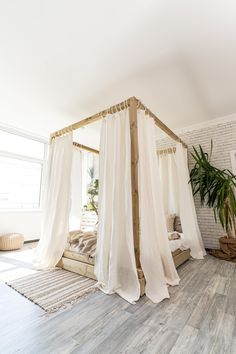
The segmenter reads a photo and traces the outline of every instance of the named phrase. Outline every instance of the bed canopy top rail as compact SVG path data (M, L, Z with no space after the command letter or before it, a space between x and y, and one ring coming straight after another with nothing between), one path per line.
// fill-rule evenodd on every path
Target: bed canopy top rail
M131 107L131 102L135 102L136 110L141 109L145 111L145 113L154 119L156 125L163 131L171 138L175 141L181 143L187 149L187 144L179 137L168 127L150 110L139 100L135 97L132 97L122 102L112 106L109 108L93 115L78 122L68 126L51 134L51 139L61 136L70 132L78 129L82 127L93 123L103 118L109 114L114 114L114 113L125 109Z
M129 107L129 99L125 101L124 101L109 108L93 115L89 117L75 123L55 132L51 134L51 139L58 137L80 128L93 123L100 120L109 114L114 114L114 113L125 109Z
M73 146L79 149L87 151L95 154L99 154L99 151L90 147L84 145L77 142L73 142Z
M167 126L151 111L140 101L138 99L138 107L136 108L142 109L144 110L146 114L153 118L156 125L171 138L175 141L180 143L186 148L187 148L187 144L179 137Z

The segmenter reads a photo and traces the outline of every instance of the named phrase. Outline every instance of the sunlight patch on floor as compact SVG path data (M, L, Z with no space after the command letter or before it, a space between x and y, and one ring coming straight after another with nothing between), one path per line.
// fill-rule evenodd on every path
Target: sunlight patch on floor
M0 280L4 282L6 282L17 279L21 278L28 275L31 275L37 272L37 270L24 268L16 268L12 269L2 273L0 273Z
M20 278L29 275L31 275L37 272L37 270L33 269L33 261L34 251L37 243L32 243L28 244L25 244L21 250L11 251L0 251L0 281L5 282Z

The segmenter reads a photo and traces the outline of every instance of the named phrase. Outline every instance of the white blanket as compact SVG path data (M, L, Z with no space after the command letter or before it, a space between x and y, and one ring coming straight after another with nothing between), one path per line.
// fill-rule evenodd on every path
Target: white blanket
M173 240L169 240L169 245L172 253L173 252L177 250L177 249L184 250L188 249L189 247L185 239L184 240L184 236L183 233L179 233L180 237L179 239Z

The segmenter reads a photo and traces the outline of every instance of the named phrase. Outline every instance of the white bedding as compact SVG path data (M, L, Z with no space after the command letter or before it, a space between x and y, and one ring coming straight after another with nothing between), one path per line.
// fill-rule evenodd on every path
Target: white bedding
M177 249L184 250L188 249L189 247L185 240L184 241L184 237L183 233L179 233L180 237L179 239L173 240L169 240L169 245L172 253L173 252L177 250Z

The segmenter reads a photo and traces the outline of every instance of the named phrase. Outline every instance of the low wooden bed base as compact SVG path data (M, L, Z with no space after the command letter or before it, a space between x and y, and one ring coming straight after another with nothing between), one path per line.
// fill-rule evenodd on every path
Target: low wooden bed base
M66 270L88 277L96 280L96 277L94 273L94 259L78 253L66 250L64 253L62 258L58 264L58 266ZM181 250L179 249L172 253L174 261L176 268L185 262L190 258L190 250ZM138 267L137 271L140 284L140 296L143 296L145 292L145 280L142 269Z

